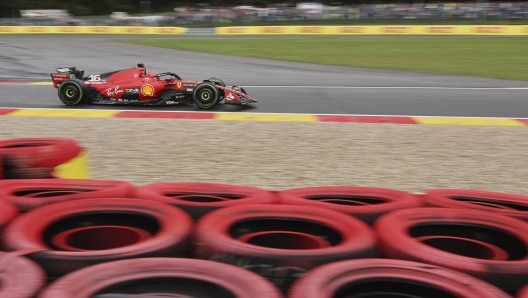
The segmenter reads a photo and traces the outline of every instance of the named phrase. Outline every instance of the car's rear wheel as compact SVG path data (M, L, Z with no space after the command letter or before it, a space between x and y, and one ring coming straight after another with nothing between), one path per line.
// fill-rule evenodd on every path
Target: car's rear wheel
M58 87L58 95L60 100L66 105L72 106L81 104L85 96L87 89L85 85L79 80L67 80Z
M206 82L208 83L202 83L197 86L194 91L193 98L194 96L194 101L197 106L202 109L209 109L214 107L219 101L219 93L217 88L213 84Z

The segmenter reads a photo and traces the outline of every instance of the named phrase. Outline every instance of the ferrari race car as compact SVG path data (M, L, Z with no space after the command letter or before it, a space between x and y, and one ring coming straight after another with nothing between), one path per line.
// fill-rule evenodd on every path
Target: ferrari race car
M72 106L84 103L99 104L124 104L147 105L165 105L194 104L198 107L204 109L212 108L222 101L226 104L245 105L258 101L248 95L244 89L236 86L228 88L222 80L215 78L210 78L202 82L196 81L184 80L176 74L171 72L159 73L155 72L147 73L144 64L139 63L137 67L100 74L94 74L84 77L84 72L72 67L57 68L57 73L51 74L54 87L58 89L58 97L65 105Z

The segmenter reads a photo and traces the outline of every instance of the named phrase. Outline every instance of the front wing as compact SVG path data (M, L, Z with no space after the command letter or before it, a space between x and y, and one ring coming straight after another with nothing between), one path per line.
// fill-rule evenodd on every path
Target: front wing
M257 100L246 94L242 92L240 88L236 86L233 86L233 88L229 88L221 86L217 86L217 88L223 90L224 92L224 98L225 104L233 104L244 105L249 104L255 102L257 102Z

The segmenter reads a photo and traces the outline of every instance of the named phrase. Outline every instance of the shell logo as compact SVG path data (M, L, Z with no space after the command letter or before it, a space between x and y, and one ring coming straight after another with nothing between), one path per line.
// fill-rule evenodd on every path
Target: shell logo
M151 85L143 85L141 89L141 93L145 96L153 96L155 90L153 86Z

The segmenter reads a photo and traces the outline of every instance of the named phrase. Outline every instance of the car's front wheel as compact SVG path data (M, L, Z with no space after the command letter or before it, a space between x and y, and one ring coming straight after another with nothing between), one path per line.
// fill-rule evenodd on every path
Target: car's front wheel
M211 82L214 84L219 86L226 87L226 84L221 80L215 77L212 77L207 80Z
M195 89L193 95L194 101L197 106L202 109L209 109L214 107L219 101L219 93L217 88L213 84L204 82L198 85Z
M83 102L87 89L83 82L79 80L67 80L61 84L58 88L58 95L60 100L66 105L72 106L81 104Z
M210 82L217 86L226 87L226 84L221 80L215 77L212 77L207 80L204 80ZM220 89L221 90L217 90L220 92L219 102L221 102L223 101L225 96L224 91Z

